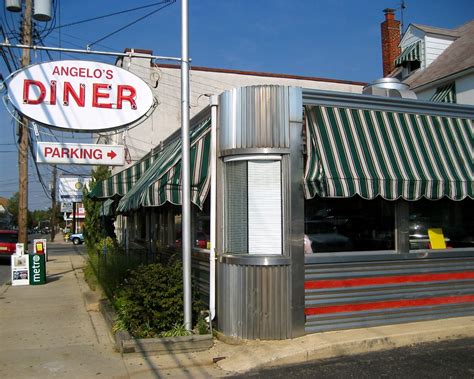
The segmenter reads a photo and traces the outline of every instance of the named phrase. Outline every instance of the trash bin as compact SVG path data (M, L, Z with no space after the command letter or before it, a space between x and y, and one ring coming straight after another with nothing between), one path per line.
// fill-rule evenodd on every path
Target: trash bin
M44 254L29 254L29 285L40 285L46 283L46 262Z

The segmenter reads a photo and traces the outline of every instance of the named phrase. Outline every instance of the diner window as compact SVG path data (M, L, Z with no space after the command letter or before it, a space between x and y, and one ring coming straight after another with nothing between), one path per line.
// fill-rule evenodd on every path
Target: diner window
M305 253L319 253L365 251L395 250L395 209L396 203L377 198L372 200L365 200L357 196L350 198L325 198L317 197L305 201Z
M199 209L197 206L193 206L194 213L193 211L192 234L193 232L192 246L196 248L205 249L210 249L210 195L206 200L203 205L203 210Z
M226 201L225 214L226 239L225 246L226 252L234 254L242 254L265 255L282 254L282 202L281 179L281 162L279 158L274 159L267 157L262 159L249 157L244 159L228 160L225 165L225 197Z
M445 198L440 200L433 200L421 199L414 202L410 202L409 206L410 232L410 250L433 249L470 248L474 247L474 201L470 199L466 199L461 201L455 201Z

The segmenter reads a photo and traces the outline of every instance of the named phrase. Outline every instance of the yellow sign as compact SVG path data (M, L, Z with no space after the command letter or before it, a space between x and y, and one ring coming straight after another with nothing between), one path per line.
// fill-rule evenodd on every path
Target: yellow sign
M446 249L446 245L444 236L443 232L441 228L429 228L428 231L429 238L431 247L431 249Z

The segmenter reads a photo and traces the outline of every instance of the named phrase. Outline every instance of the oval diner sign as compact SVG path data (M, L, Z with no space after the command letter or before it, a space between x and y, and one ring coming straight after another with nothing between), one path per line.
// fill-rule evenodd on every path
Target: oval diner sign
M59 128L80 131L98 131L116 128L130 124L142 117L153 106L153 94L148 85L141 79L128 71L112 65L96 62L73 60L63 60L44 63L31 66L24 69L14 76L8 86L8 96L14 107L21 113L37 122Z

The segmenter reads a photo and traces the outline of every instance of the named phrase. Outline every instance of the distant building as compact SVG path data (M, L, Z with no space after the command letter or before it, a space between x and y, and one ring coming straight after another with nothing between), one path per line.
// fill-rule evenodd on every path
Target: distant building
M409 85L411 90L415 92L419 99L440 102L474 105L474 20L454 29L447 29L416 24L410 24L404 34L400 36L400 22L394 19L394 9L385 9L385 21L381 24L382 40L382 49L384 76L394 77Z

